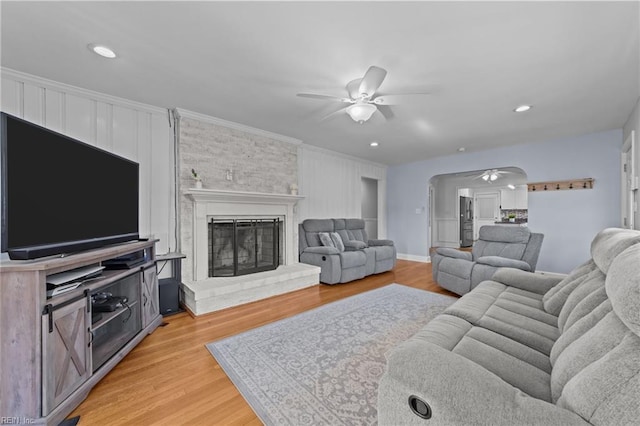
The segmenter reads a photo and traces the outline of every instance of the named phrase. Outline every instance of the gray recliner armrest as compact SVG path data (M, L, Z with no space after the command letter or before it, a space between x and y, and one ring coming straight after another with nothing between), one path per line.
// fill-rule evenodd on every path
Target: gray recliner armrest
M362 241L354 240L349 240L347 241L343 241L345 248L345 250L350 251L354 251L363 249L367 247L367 244Z
M395 243L391 240L385 239L369 239L368 241L368 245L371 246L393 246L394 244Z
M387 369L380 381L378 395L378 421L380 425L491 425L508 426L529 424L562 426L577 425L588 426L587 422L575 413L548 402L527 395L488 370L459 355L434 344L415 341L406 341L387 353ZM432 411L430 420L421 419L411 411L408 401L413 394L428 403Z
M501 283L505 285L540 294L544 294L549 290L560 282L564 278L561 276L551 276L530 272L526 272L518 269L508 268L501 268L493 276L492 280Z
M446 248L442 247L436 249L436 253L437 253L443 256L471 261L473 261L473 256L471 252L466 252L451 248Z
M312 253L326 255L339 254L340 252L337 248L333 247L323 246L315 246L313 247L308 247L303 250L303 253Z
M496 256L485 256L477 259L475 263L496 267L501 267L514 268L519 269L525 271L530 271L531 269L530 265L524 261L507 258Z

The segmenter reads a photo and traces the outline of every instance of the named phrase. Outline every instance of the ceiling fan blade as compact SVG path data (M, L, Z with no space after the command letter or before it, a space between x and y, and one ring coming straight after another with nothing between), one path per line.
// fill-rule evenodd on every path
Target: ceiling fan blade
M387 74L387 71L379 67L371 66L367 71L362 79L359 87L358 94L360 96L370 97L374 95L377 89L379 88Z
M297 96L300 97L308 98L325 100L341 102L345 103L349 103L352 102L351 99L343 98L335 96L329 95L318 94L306 93L298 93Z
M371 100L371 102L377 105L396 105L408 100L415 98L419 96L429 95L430 93L425 92L423 93L415 93L399 94L381 95Z
M349 107L344 107L328 115L327 115L320 120L321 122L324 121L334 118L339 115L344 114L346 114L346 109Z
M351 99L357 99L359 96L359 88L362 81L362 78L358 78L351 81L346 85L346 89Z
M396 117L395 116L391 107L387 105L378 105L377 108L378 110L387 121L392 119Z

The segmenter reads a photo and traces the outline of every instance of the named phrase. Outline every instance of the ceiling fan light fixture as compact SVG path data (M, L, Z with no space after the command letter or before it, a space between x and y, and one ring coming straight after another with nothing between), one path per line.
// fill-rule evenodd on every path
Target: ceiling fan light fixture
M373 114L377 109L374 105L367 103L357 103L350 106L346 109L347 114L355 121L359 123L363 123L371 118Z

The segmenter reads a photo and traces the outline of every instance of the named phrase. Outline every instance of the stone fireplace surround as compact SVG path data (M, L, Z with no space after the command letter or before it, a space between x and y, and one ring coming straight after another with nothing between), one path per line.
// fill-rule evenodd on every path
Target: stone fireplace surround
M295 210L297 202L305 197L294 195L203 189L188 189L184 194L192 202L192 230L190 247L182 247L187 255L185 269L190 267L191 279L183 281L183 302L195 316L311 286L319 283L320 267L298 263L298 234ZM278 217L284 222L283 231L283 264L275 270L234 277L208 277L208 223L211 218L222 219L231 217L271 218Z

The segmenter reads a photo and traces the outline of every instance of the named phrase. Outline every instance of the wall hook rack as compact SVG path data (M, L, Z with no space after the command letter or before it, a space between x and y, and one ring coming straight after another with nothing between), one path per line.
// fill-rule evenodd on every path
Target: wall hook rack
M583 179L578 179L559 181L537 182L527 184L529 192L539 192L561 190L591 189L592 189L595 181L593 178L581 178Z

